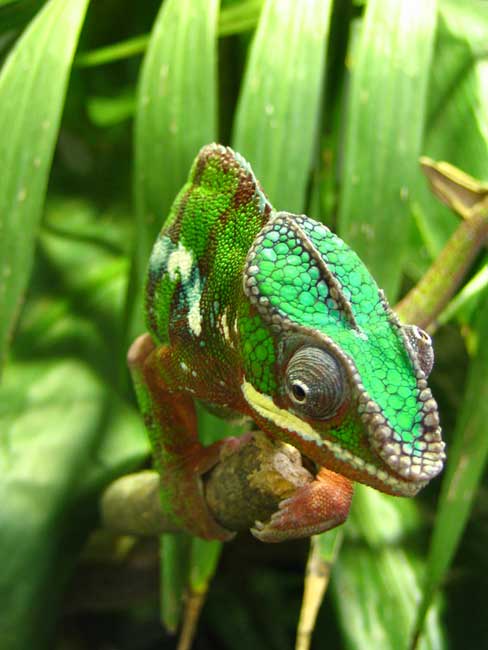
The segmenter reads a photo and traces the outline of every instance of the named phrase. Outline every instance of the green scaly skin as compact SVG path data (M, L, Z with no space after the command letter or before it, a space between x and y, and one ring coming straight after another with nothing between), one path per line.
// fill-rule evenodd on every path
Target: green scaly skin
M146 311L149 334L139 338L129 351L129 361L160 474L163 504L179 526L201 537L227 539L230 535L208 514L201 488L201 475L216 463L223 448L232 449L241 443L233 439L205 448L199 444L194 411L194 398L221 409L223 413L249 416L266 434L294 445L318 467L316 479L285 502L267 524L257 523L253 534L268 542L314 534L342 523L348 514L354 480L391 494L412 496L441 471L445 457L436 405L426 381L434 360L429 337L415 326L402 326L361 260L346 244L323 225L305 216L273 211L248 163L238 154L217 144L202 148L154 246L150 260L146 290Z

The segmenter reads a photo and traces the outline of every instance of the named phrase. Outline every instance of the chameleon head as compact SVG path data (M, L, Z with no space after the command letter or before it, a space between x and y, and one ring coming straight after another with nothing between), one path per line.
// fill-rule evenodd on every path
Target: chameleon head
M433 363L433 353L429 335L413 325L401 325L363 263L347 245L324 226L306 217L280 212L274 214L256 238L247 258L244 275L244 290L249 299L249 313L239 321L245 362L244 396L257 421L265 428L288 440L313 460L353 479L395 494L413 495L442 470L445 457L436 403L426 382ZM256 354L262 359L261 367L256 362Z

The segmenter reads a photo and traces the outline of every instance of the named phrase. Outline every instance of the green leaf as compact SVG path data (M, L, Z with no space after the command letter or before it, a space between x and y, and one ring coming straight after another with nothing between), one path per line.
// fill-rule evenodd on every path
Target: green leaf
M136 469L148 454L148 442L139 414L125 405L115 391L118 360L125 356L120 349L119 327L127 274L127 259L121 254L127 238L128 224L116 211L102 215L86 201L50 198L41 233L32 286L13 349L14 362L6 367L4 387L0 391L0 497L6 503L0 514L0 557L13 559L0 576L0 598L5 604L0 613L0 647L15 650L37 650L52 646L50 636L60 609L60 600L79 550L95 519L96 498L104 486L122 473Z
M420 154L425 115L426 98L436 21L436 0L368 0L359 41L352 55L351 93L347 110L346 139L339 220L339 232L361 257L392 301L397 295L411 227L408 200L416 183L423 183L417 163Z
M275 208L298 212L305 208L306 191L311 170L319 121L319 112L324 73L325 56L331 5L331 0L311 0L305 4L291 0L267 0L264 5L247 63L233 131L233 147L250 161L257 176Z
M0 77L0 131L2 138L0 145L0 262L0 364L5 355L8 343L29 277L39 222L43 207L49 173L74 52L89 0L50 0L31 23L10 54L2 69Z
M150 38L146 33L111 45L80 53L75 60L75 66L80 67L90 67L108 64L145 53ZM250 30L256 26L264 0L249 0L224 9L219 13L218 32L219 37L224 37Z
M103 128L115 125L127 120L132 117L135 111L135 98L132 90L126 90L117 96L107 97L93 96L88 98L87 105L88 114L93 123L98 126Z
M421 522L415 501L389 497L364 486L356 486L351 516L346 528L348 538L342 549L333 572L333 591L347 648L354 650L377 648L384 650L407 650L414 623L416 608L421 592L423 568L417 554L408 548L407 538L418 536ZM444 647L444 643L438 608L432 610L428 623L428 635L422 648L439 649Z
M218 0L167 0L162 6L154 26L141 73L138 94L135 128L135 196L137 220L137 236L133 280L128 298L129 310L136 309L134 329L141 329L142 311L139 306L143 277L152 245L168 214L175 197L186 180L192 163L201 146L216 139L217 121L216 77L216 57ZM175 565L187 556L186 549L181 549L176 536L164 536L162 576L163 591L162 618L169 629L175 629L180 616L182 587L186 577L186 570L181 573Z
M429 95L425 142L422 153L434 159L447 161L476 178L488 180L488 132L486 126L486 117L488 109L488 97L486 90L488 83L488 67L486 61L488 37L488 4L471 2L460 3L442 0L439 7L439 17L436 43L429 86ZM417 218L430 244L429 248L434 254L438 253L458 223L457 217L433 197L426 183L419 186L415 197Z
M94 496L107 482L123 472L134 468L146 454L147 444L139 418L134 411L125 406L80 361L65 360L17 364L7 367L0 395L0 498L2 505L0 512L0 556L3 560L0 575L0 647L12 650L39 650L52 647L52 635L60 604L60 599L80 547L94 518Z
M178 191L186 180L192 163L200 147L216 138L216 28L218 3L214 0L169 0L163 4L155 23L141 73L138 92L135 131L136 166L135 175L135 192L140 250L144 251L144 267L154 240L166 217Z
M162 6L155 23L141 73L139 84L135 125L135 199L137 220L135 273L128 302L133 303L136 295L141 293L142 280L153 243L167 216L171 205L186 179L193 161L201 146L216 139L217 104L216 99L216 36L218 0L167 0Z
M188 585L191 557L192 537L186 533L176 533L174 534L166 534L160 537L160 616L162 624L169 633L175 634L181 621L182 613L184 609L184 598Z
M464 399L457 423L452 445L448 451L448 458L427 565L427 572L422 601L417 613L416 634L420 633L434 594L446 575L467 522L475 495L481 479L488 455L488 437L486 433L486 423L488 419L488 401L485 396L488 395L488 347L486 343L486 333L488 329L488 291L485 291L474 326L479 342L478 349L471 362Z
M146 50L149 40L149 36L144 34L117 43L86 52L82 52L75 58L75 65L78 67L87 67L98 66L112 63L124 59L142 54Z
M15 29L27 23L40 9L47 0L1 0L0 5L0 33L10 29Z
M192 591L203 593L207 591L210 579L214 575L222 548L222 544L216 540L211 541L194 538L192 541L192 563L190 577L190 584Z
M30 290L12 352L14 358L27 360L68 355L83 359L109 384L125 390L127 385L126 351L121 340L122 315L127 285L128 259L124 254L129 238L129 216L115 209L103 214L88 201L50 197L47 203L46 213L41 231L33 276L35 280Z
M463 321L477 303L477 298L488 288L488 261L486 261L481 268L470 280L457 295L453 298L440 315L438 319L439 326L445 324L456 316L461 316Z
M402 548L388 547L372 549L359 545L345 545L334 568L332 584L335 598L338 603L338 612L345 643L344 647L350 650L366 650L370 648L381 648L381 650L407 650L416 604L420 596L420 568L414 558ZM429 633L421 649L439 650L445 647L438 612L433 610L429 618Z
M223 8L220 14L219 25L219 37L227 36L240 33L254 28L258 22L259 17L263 6L264 0L248 0L235 5Z

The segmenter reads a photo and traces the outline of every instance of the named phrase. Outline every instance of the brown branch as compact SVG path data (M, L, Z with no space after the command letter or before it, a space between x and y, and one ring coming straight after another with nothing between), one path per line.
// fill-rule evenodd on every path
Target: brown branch
M237 532L249 529L256 520L265 521L276 511L281 500L290 496L300 487L314 478L303 466L300 453L290 445L276 441L271 441L262 432L255 432L251 441L234 453L223 458L205 478L205 490L208 506L217 521L226 528ZM156 535L177 530L174 524L161 510L158 473L148 470L120 478L108 486L101 499L101 518L104 527L118 533L141 535Z
M444 162L436 162L428 158L421 158L421 166L429 181L431 190L438 199L449 207L461 217L462 221L429 268L416 285L395 307L395 311L403 322L413 323L432 332L436 325L435 321L459 287L478 252L488 242L488 186L451 165Z

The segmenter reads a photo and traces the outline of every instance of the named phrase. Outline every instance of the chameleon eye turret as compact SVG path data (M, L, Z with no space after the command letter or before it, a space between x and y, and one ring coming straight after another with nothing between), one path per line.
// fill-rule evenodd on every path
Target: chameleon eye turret
M328 353L320 348L305 346L297 351L291 358L286 368L286 390L290 400L292 409L297 413L310 418L321 420L333 417L345 400L347 395L347 386L345 375L337 361Z

